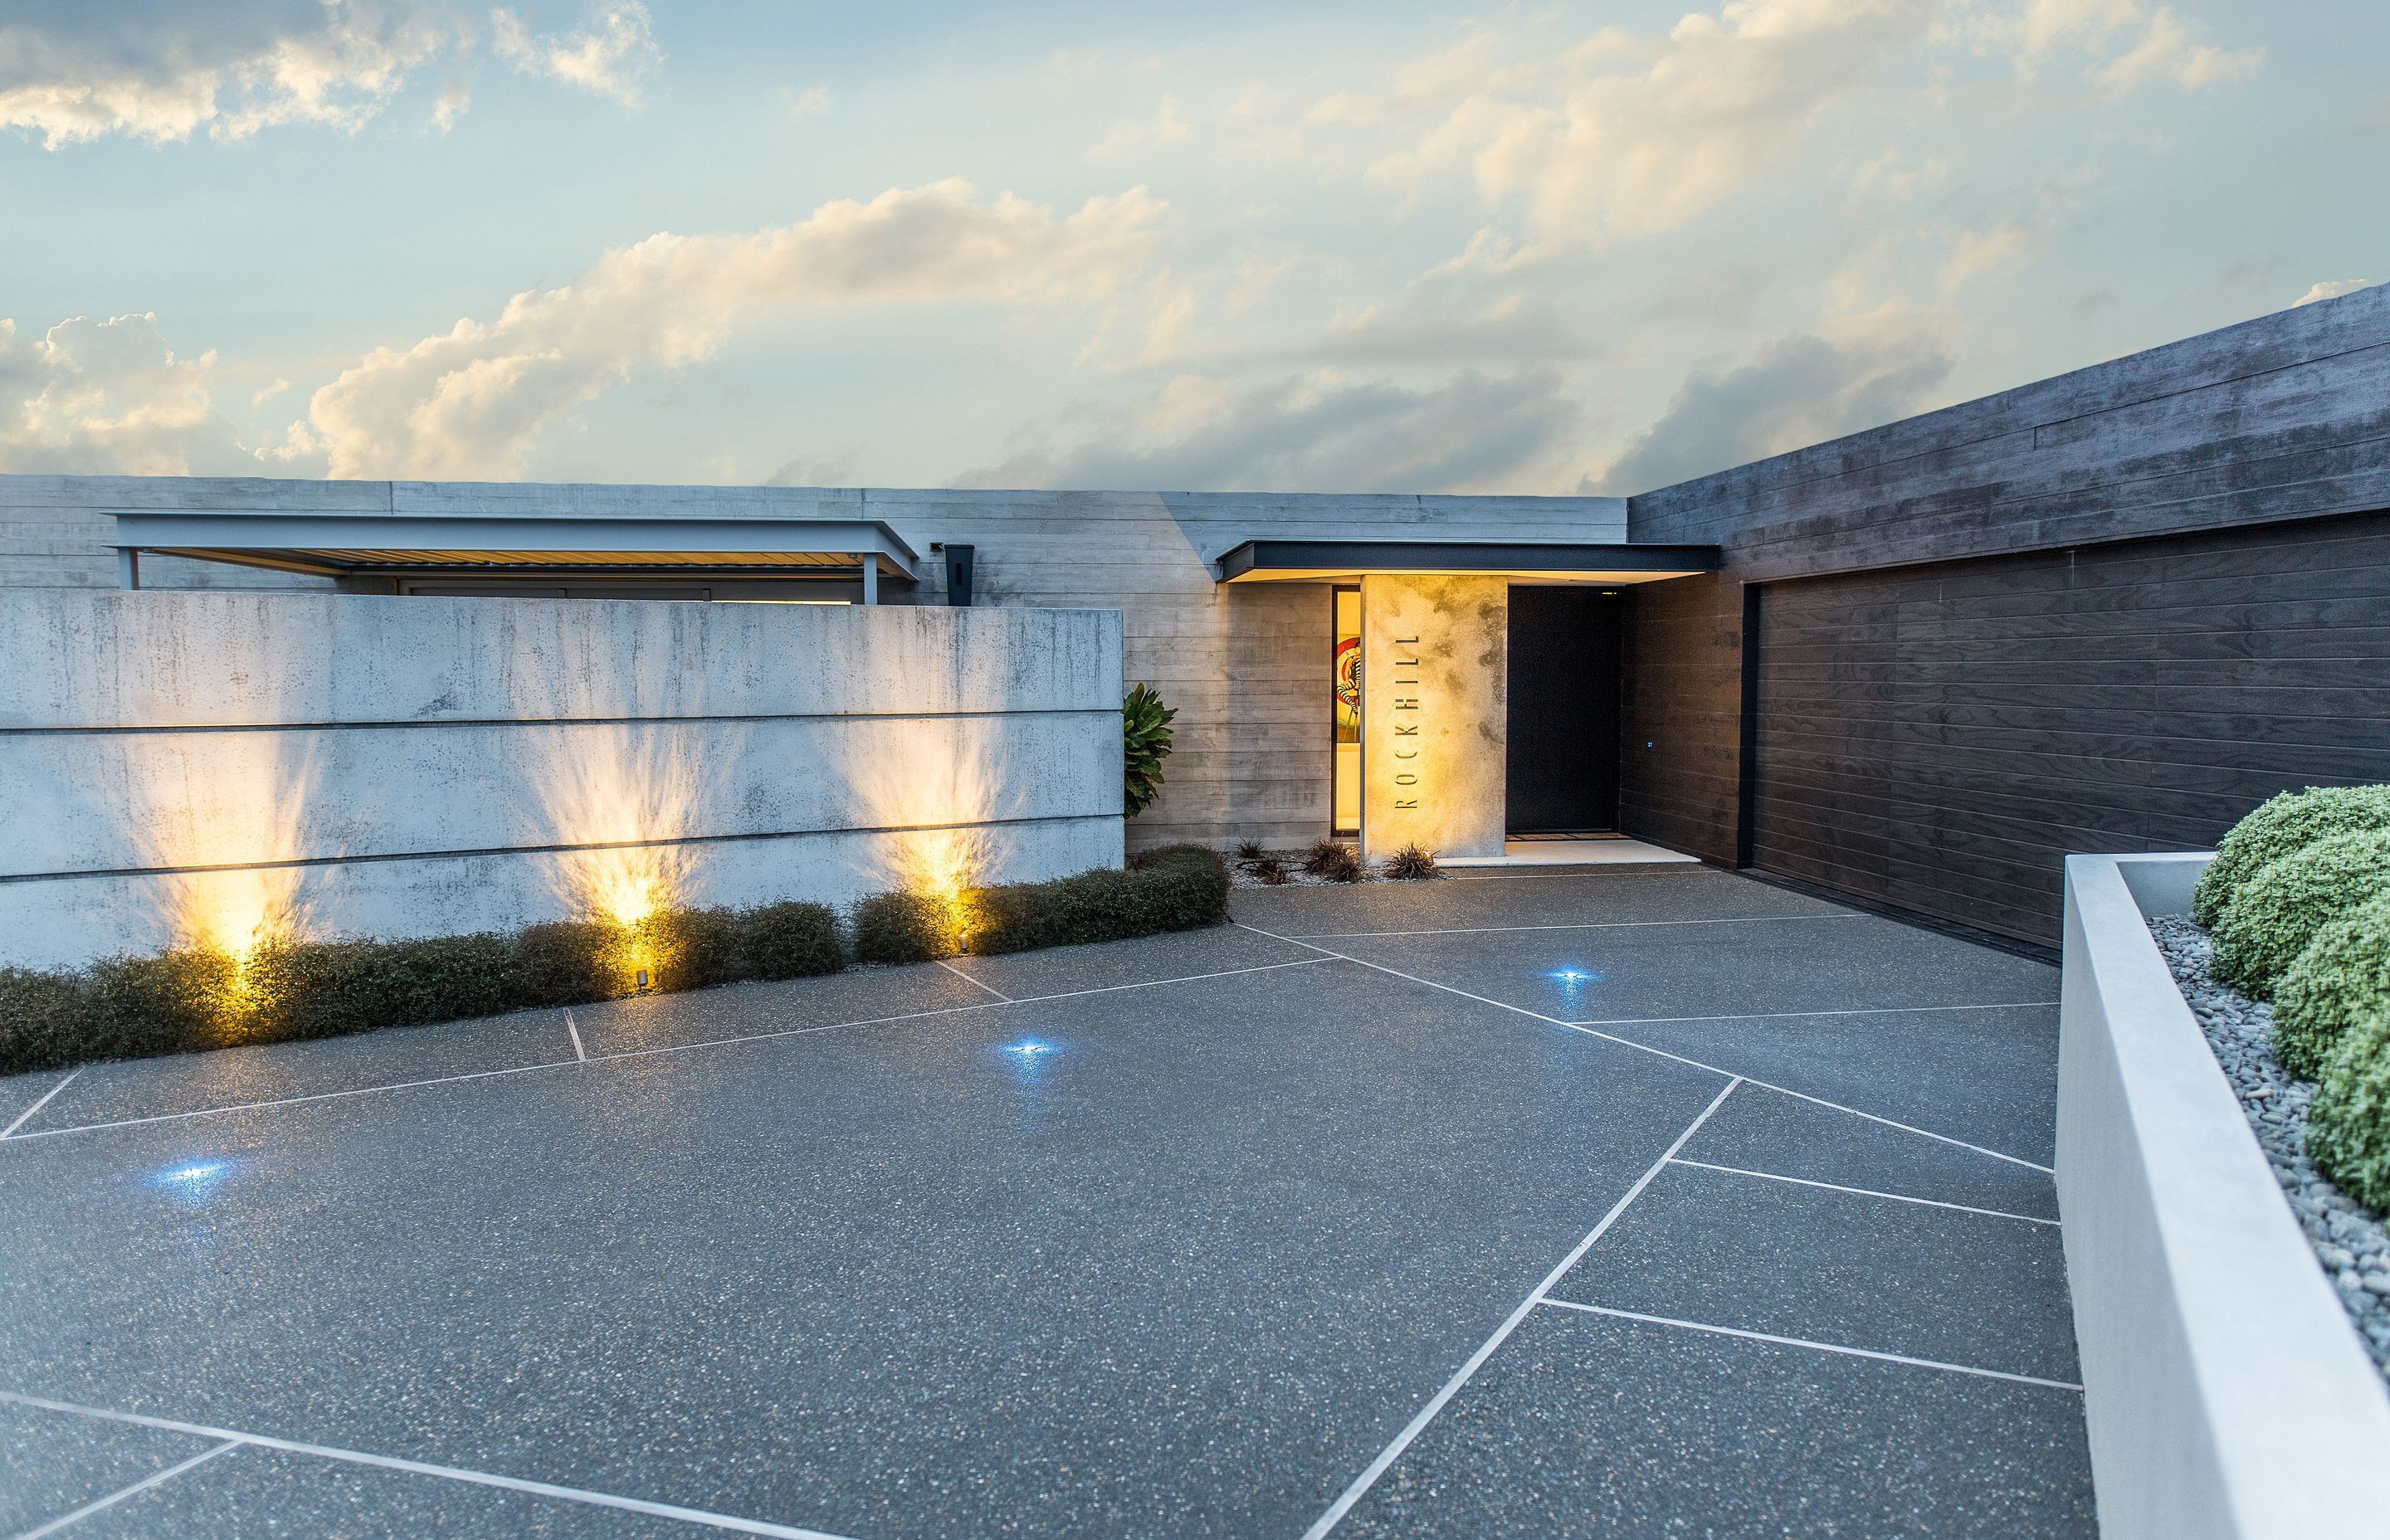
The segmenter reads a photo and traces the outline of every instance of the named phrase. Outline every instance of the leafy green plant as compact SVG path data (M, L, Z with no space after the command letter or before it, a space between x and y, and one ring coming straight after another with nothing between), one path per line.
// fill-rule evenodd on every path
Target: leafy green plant
M2239 889L2268 866L2323 838L2369 829L2390 828L2390 786L2314 788L2277 795L2241 819L2220 841L2216 857L2199 878L2192 898L2192 918L2204 928L2216 929Z
M835 974L846 965L835 914L827 905L792 901L750 908L739 915L748 976L765 981Z
M1047 946L1118 940L1225 923L1230 881L1227 864L1214 850L1181 843L1133 855L1124 870L1099 869L1046 882L1006 885L979 890L972 894L974 921L969 946L973 954L996 955Z
M1176 713L1176 709L1164 706L1159 694L1141 682L1127 694L1123 702L1124 815L1136 817L1153 802L1163 783L1162 761L1172 752L1172 733L1169 725Z
M2358 1020L2373 1015L2390 1015L2390 892L2361 904L2323 928L2282 974L2274 996L2273 1036L2276 1055L2284 1067L2304 1079L2319 1078L2337 1045Z
M2390 886L2390 829L2370 829L2325 838L2273 861L2240 886L2212 931L2214 976L2255 996L2270 999L2276 982L2326 925Z
M857 960L864 963L891 964L928 962L959 954L964 949L955 905L929 894L897 891L867 897L855 905L852 919Z
M1439 867L1433 854L1415 842L1406 845L1385 860L1382 871L1387 878L1399 880L1420 880L1432 879L1438 875Z
M2349 1028L2332 1052L2309 1108L2309 1119L2304 1136L2305 1149L2319 1169L2351 1197L2379 1212L2390 1212L2390 1011L2364 1015Z
M1356 882L1361 879L1364 870L1358 853L1354 847L1331 839L1324 838L1316 841L1307 853L1303 868L1311 875L1332 881Z

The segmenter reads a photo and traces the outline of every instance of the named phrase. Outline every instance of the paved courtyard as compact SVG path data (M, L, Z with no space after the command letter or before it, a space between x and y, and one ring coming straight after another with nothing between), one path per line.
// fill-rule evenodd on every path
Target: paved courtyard
M442 1027L0 1081L0 1535L2088 1535L2092 1500L2051 1180L2055 969L1715 871L1674 868L1238 893L1238 926L1142 942L662 997Z

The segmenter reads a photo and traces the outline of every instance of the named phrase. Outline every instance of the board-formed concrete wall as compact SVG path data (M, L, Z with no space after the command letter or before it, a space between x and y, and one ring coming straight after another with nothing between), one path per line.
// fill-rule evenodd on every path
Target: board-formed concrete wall
M57 589L0 594L0 964L63 966L190 941L236 944L262 919L314 935L408 937L508 928L598 908L626 884L679 903L739 905L800 897L835 903L963 869L980 881L1045 879L1121 860L1120 618L1113 611L666 604Z
M1179 841L1301 845L1329 832L1331 768L1332 599L1325 583L1218 584L1212 562L1244 540L1624 540L1624 498L589 485L193 478L0 476L0 586L111 586L114 509L803 519L885 520L923 557L921 585L883 584L884 602L944 605L943 566L931 545L945 541L976 545L976 604L990 607L1095 607L1123 610L1124 679L1150 683L1179 713L1161 798L1126 830L1136 848ZM142 563L145 586L286 587L330 581L149 555Z

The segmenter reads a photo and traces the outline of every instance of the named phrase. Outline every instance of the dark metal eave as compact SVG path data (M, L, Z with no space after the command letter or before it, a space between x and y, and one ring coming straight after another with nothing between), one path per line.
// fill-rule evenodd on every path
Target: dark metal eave
M1277 572L1363 575L1374 572L1436 573L1465 575L1630 574L1637 577L1689 576L1718 571L1721 551L1715 545L1574 542L1303 541L1253 540L1235 545L1217 559L1220 582Z

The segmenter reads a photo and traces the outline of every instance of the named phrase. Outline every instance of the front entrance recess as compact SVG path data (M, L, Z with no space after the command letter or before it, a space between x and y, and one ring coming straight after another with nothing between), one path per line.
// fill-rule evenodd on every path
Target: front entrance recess
M1578 586L1514 584L1510 591L1507 733L1508 829L1512 834L1591 834L1615 831L1618 793L1618 734L1622 601L1617 593Z

